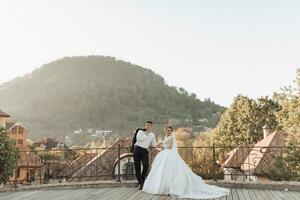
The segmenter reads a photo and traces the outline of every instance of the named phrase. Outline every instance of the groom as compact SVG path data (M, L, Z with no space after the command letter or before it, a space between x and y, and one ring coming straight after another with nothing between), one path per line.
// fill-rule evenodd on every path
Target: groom
M134 143L134 148L133 153L134 161L136 176L137 179L139 184L139 189L142 190L144 182L145 181L149 166L149 160L148 149L150 146L154 147L158 146L157 145L154 133L152 131L152 127L153 123L151 121L147 121L145 124L145 131L140 129L137 133L136 140L137 140L135 144ZM143 166L142 174L141 171L141 162Z

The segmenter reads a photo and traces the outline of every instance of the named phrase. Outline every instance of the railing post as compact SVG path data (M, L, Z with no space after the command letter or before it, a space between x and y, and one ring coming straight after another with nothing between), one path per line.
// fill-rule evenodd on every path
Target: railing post
M213 143L213 180L216 181L216 160L215 155L216 157L215 152L215 143Z
M118 145L118 175L117 182L121 182L120 175L120 142Z
M42 167L39 167L39 170L40 170L40 184L42 184L45 181L44 179L45 179L43 172L42 172L43 170L42 170ZM36 164L36 167L37 167L37 164ZM44 173L46 173L44 172ZM29 156L30 157L30 156ZM36 160L37 160L37 159ZM37 163L37 162L36 162ZM42 180L43 179L43 180Z
M14 188L17 188L17 180L18 176L17 178L18 172L18 158L19 150L17 147L16 151L15 162L15 175L14 184Z

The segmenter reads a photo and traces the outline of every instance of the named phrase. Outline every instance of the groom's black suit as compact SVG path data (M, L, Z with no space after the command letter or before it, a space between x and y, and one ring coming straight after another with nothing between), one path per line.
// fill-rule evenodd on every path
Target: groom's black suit
M133 154L134 158L134 163L135 167L136 177L140 186L140 189L142 189L144 183L146 178L149 167L149 159L148 150L144 148L137 146L136 147L135 145ZM141 162L143 166L142 174L141 171Z
M136 177L140 186L140 189L142 189L148 172L149 166L149 159L148 150L149 146L156 147L157 145L154 133L141 130L140 129L137 133L136 137L136 141L134 145L134 149L133 154L135 167ZM141 174L141 164L143 165L143 169Z

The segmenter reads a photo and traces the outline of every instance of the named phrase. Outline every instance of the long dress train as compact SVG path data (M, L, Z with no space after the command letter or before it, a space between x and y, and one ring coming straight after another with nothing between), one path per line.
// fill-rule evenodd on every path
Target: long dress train
M230 190L226 188L206 184L201 177L195 174L184 161L180 156L177 150L176 137L173 135L165 138L163 144L164 148L161 152L157 154L153 162L150 172L147 177L143 187L143 191L148 193L157 194L168 194L181 198L207 199L214 198L218 198L229 195ZM167 148L170 143L173 143L171 150Z

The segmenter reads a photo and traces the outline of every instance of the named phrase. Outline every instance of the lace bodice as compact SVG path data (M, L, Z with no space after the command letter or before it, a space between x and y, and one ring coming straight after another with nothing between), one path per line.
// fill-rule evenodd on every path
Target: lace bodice
M173 136L172 135L167 137L166 137L163 142L163 148L168 148L168 147L171 143L173 140Z

